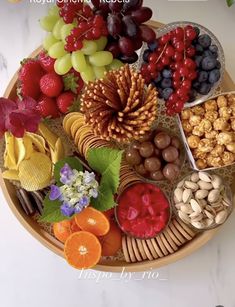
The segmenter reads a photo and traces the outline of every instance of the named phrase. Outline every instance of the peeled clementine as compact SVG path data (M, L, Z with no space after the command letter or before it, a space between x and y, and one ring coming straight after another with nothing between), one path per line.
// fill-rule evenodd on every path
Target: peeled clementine
M65 257L68 263L72 266L77 269L86 269L90 268L94 266L99 262L101 255L101 245L97 237L91 233L85 231L82 231L71 234L65 243L64 252Z
M63 243L65 243L65 242L69 236L73 233L81 230L76 223L74 218L70 220L66 220L59 222L53 224L53 231L56 238Z
M117 225L113 222L111 222L109 231L106 235L99 237L100 243L101 241L102 251L102 256L114 256L121 247L122 243L122 236L121 231Z
M79 213L75 216L75 220L77 224L82 230L90 232L95 235L98 236L102 236L108 233L108 232L110 228L110 224L108 218L101 212L91 207L87 207L80 213Z

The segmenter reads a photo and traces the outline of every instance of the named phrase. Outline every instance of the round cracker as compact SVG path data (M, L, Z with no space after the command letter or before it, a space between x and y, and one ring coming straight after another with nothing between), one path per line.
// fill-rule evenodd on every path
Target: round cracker
M73 113L70 114L72 115L68 114L70 115L66 120L66 116L63 123L63 125L64 129L68 135L72 135L70 134L71 130L71 127L75 120L77 120L81 115L81 113L75 112Z
M146 242L149 249L154 259L155 259L159 258L157 253L156 252L150 239L147 239Z
M125 260L127 261L125 262L131 262L128 252L126 238L125 234L122 238L122 248Z
M173 249L168 242L163 234L161 232L160 237L163 243L166 248L171 254L175 252L174 251Z
M135 256L137 260L138 261L140 262L144 259L142 259L138 248L137 245L135 238L132 237L131 240L132 245Z
M136 239L136 241L138 248L139 251L143 260L147 260L147 256L145 251L143 247L142 240L138 239Z
M155 239L157 242L161 250L166 257L169 253L164 244L160 236L160 235L155 238Z
M131 261L131 262L135 262L137 261L132 247L131 237L127 236L126 238L127 242L127 246L129 254Z
M177 246L181 246L182 244L175 235L169 227L167 227L165 231L174 242Z
M156 242L155 238L151 238L153 239L150 239L154 248L156 252L160 258L163 257L164 257L164 255L158 245L157 240Z
M191 240L192 238L183 228L176 220L173 220L173 223L174 225L178 230L187 240Z
M178 247L167 232L163 232L163 234L167 241L175 252L176 251L178 250Z
M150 251L145 240L142 240L142 243L143 247L148 259L150 260L154 260L153 256L152 256Z
M74 140L75 135L77 131L80 127L84 126L85 122L83 119L76 119L72 124L70 130L70 134Z
M191 237L194 237L196 234L191 228L182 221L178 219L177 220L177 221Z
M174 225L172 220L172 223L170 223L169 227L177 238L181 243L181 245L186 243L186 240Z

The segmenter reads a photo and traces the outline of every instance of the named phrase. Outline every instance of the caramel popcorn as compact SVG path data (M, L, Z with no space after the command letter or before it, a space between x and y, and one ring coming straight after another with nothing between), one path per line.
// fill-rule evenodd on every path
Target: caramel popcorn
M206 110L207 111L216 111L217 109L217 104L216 100L207 100L209 101L205 102L204 106Z
M182 111L181 114L181 119L186 120L190 118L193 114L192 110L188 109L186 109Z
M194 115L190 117L189 121L190 125L195 126L199 125L201 121L202 118L201 117L197 115Z
M219 114L221 118L223 118L228 121L230 118L231 117L232 109L228 107L221 107L219 110Z
M201 106L196 106L191 109L194 114L196 115L203 116L205 113L205 111L203 107Z
M235 143L233 143L235 142L231 143L227 145L226 144L226 149L231 152L235 154Z
M214 130L226 130L228 127L228 122L223 118L217 118L214 122L213 124Z
M226 97L229 104L230 105L234 105L235 103L235 94L228 94Z
M189 147L194 149L198 147L200 140L200 138L198 136L192 135L189 137L188 136L187 142L188 140Z
M198 159L196 162L196 167L197 165L198 169L204 169L208 166L207 165L206 161L202 159Z
M217 144L211 152L210 154L214 157L221 157L221 156L223 153L225 149L224 145L221 145Z
M219 167L223 166L223 162L221 158L219 157L215 157L210 154L207 157L206 161L208 166L213 167Z
M218 112L216 111L207 111L205 114L205 118L211 122L214 122L218 117Z
M232 130L234 130L235 132L235 118L232 118L231 121L231 126Z
M224 164L227 165L231 164L233 163L235 159L235 155L231 152L225 151L222 155L222 159Z
M214 130L210 131L207 132L206 130L205 134L205 138L210 139L214 139L218 136L218 132Z
M200 126L194 126L193 129L192 134L196 136L202 137L204 135L204 131L203 131L198 127Z
M197 148L193 150L193 156L197 159L201 159L205 160L205 159L207 155L207 153L202 152Z
M204 138L205 139L201 139L198 145L198 149L203 153L211 152L215 145L215 140L212 140Z
M192 131L193 129L192 124L191 126L188 120L182 120L182 124L183 130L187 133L193 132Z
M221 132L217 137L217 143L220 145L227 145L233 142L234 138L234 134L230 132Z
M212 129L212 125L210 121L206 119L202 119L199 124L198 126L200 131L204 132L205 133L207 131L211 131Z
M217 99L217 104L219 108L226 107L227 107L228 103L227 104L227 100L225 96L219 96Z

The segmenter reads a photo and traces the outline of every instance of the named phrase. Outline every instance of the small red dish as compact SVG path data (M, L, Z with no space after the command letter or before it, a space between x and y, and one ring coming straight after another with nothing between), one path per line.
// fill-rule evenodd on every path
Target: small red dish
M169 202L163 191L157 186L153 184L141 182L134 184L129 187L118 197L117 201L118 205L115 211L116 218L120 228L127 234L136 238L143 239L147 239L152 238L156 236L165 229L169 222L171 217L171 207Z

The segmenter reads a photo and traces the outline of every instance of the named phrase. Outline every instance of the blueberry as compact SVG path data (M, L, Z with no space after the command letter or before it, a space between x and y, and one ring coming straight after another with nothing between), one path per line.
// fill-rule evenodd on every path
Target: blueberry
M154 78L154 81L153 81L155 85L159 85L158 84L162 79L160 72L155 80Z
M195 80L192 84L192 86L195 90L199 90L200 86L201 86L200 82L196 81Z
M168 88L170 88L172 85L172 80L168 78L164 78L161 82L161 86L163 89Z
M204 82L202 84L201 82L200 89L199 87L198 92L202 95L206 95L210 92L211 88L211 84Z
M199 72L198 75L197 81L200 83L204 82L208 80L208 72L202 70L202 71Z
M196 54L200 54L203 53L204 49L203 48L200 44L197 43L195 46L196 52Z
M164 100L168 100L168 99L173 92L173 89L171 88L165 88L162 92L162 96Z
M191 89L189 93L189 98L188 102L192 102L196 99L197 93L198 92L194 89Z
M209 48L209 49L214 55L215 53L218 54L218 47L215 45L211 45Z
M151 51L155 51L158 47L158 44L156 40L155 41L149 44L148 43L148 47Z
M203 57L199 55L195 57L195 62L198 68L199 67L200 67Z
M216 62L216 68L219 69L221 68L221 64L218 59Z
M172 71L169 69L164 69L162 72L162 76L165 78L171 78L172 76Z
M158 92L158 95L160 99L163 98L163 89L159 88L157 88Z
M148 58L150 54L151 53L149 49L146 49L144 52L143 56L143 60L146 62L148 62Z
M215 84L218 80L219 81L221 74L220 75L220 71L219 69L216 69L212 70L209 74L209 81L211 84Z
M214 69L216 66L216 59L212 56L207 56L203 58L201 65L202 69L208 71Z
M213 53L209 50L208 49L204 51L202 55L205 57L208 56L213 56Z
M196 31L196 33L198 37L200 33L200 29L198 27L194 27L195 33Z
M198 42L204 49L208 48L211 44L211 39L209 35L207 34L203 34L198 37Z

